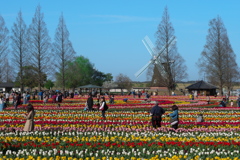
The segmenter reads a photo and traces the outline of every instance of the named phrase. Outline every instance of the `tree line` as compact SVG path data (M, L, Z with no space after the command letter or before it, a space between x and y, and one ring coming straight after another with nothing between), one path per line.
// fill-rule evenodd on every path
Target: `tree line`
M0 15L0 82L15 82L18 87L19 85L22 91L25 86L32 88L37 86L39 90L46 84L48 85L52 83L50 79L55 79L56 85L64 90L67 88L75 88L81 85L85 85L91 83L97 85L102 85L104 81L111 81L113 77L110 73L106 74L96 69L89 59L88 59L83 56L76 56L76 53L69 38L69 33L62 13L60 16L59 22L55 32L54 41L52 44L51 41L46 24L44 20L44 15L41 11L41 5L37 6L37 7L31 23L28 28L23 19L22 13L20 10L10 32L5 25L4 19Z

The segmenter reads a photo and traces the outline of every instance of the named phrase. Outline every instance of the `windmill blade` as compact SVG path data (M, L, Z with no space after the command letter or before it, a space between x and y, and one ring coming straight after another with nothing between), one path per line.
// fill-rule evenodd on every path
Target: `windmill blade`
M139 70L139 71L135 73L135 77L139 78L138 77L152 64L154 64L154 60L152 60L150 61Z
M151 56L154 56L156 53L154 49L154 45L153 44L149 38L148 35L147 37L146 35L142 41L144 45L147 49Z

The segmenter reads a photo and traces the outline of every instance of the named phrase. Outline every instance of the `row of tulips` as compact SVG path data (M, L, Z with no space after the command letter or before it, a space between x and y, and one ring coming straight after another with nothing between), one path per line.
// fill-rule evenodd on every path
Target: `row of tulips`
M42 102L41 104L37 103L35 104L33 104L35 109L38 110L57 110L74 109L78 109L83 110L85 106L85 102L84 104L75 103L71 104L67 103L61 103L61 107L58 107L58 105L53 103L43 104ZM129 110L144 109L148 109L148 110L153 107L154 104L152 103L144 103L140 104L121 104L123 105L108 104L110 110ZM193 103L187 102L179 102L173 103L176 104L180 107L200 107L200 108L204 106L212 107L213 105L208 105L207 102L201 101ZM18 109L25 109L27 105L28 104L25 104L18 106ZM164 108L168 108L172 106L173 104L167 104L163 105L160 105ZM12 110L15 108L12 106L10 106L5 109L6 110ZM97 105L94 105L93 108L97 109ZM219 106L214 104L214 107Z
M240 133L228 132L207 133L201 132L185 132L181 133L171 132L150 132L146 131L140 132L81 132L71 132L49 131L37 132L38 131L26 133L25 132L7 133L1 133L0 138L1 141L0 146L1 149L0 156L6 158L27 157L31 155L33 159L38 157L45 158L49 158L57 156L71 158L96 159L100 158L107 159L113 158L135 159L139 158L156 159L164 158L169 159L177 158L180 159L196 159L196 155L198 155L197 159L214 158L218 157L232 159L237 158L239 154L239 149L240 143L238 140Z
M213 110L195 110L197 111L181 110L179 111L180 121L185 122L192 122L193 120L197 118L197 114L201 113L204 114L205 122L231 122L229 121L237 122L240 120L240 116L239 118L240 113L238 108L235 110L222 110L218 108L219 109ZM57 120L61 120L60 121L64 120L71 121L92 120L98 120L101 116L101 112L97 111L87 112L80 110L57 110L59 111L51 110L46 111L41 110L37 110L36 113L35 117L35 121ZM150 117L150 115L148 111L112 111L107 113L108 120L113 121L129 120L127 121L149 121ZM21 115L26 112L22 110L15 110L11 111L6 111L0 112L0 122L2 121L25 120L23 116ZM165 116L170 113L171 113L170 109L167 109L165 114L163 116L163 122L169 122L169 117Z
M186 110L182 108L180 108L179 112L180 120L185 121L189 118L197 118L197 114L201 114L200 113L204 114L204 117L206 122L211 122L217 120L221 120L225 122L227 117L228 120L233 120L237 122L239 119L240 112L239 108L232 108L227 110L220 108L210 109L206 109L192 108L195 110ZM36 110L35 119L36 120L44 120L49 119L61 120L63 119L76 121L75 120L87 119L92 120L99 119L99 116L101 116L101 112L99 111L93 111L73 110ZM150 117L150 115L148 111L110 111L106 113L108 117L109 120L133 120L131 121L143 120L148 121ZM11 111L6 111L0 112L0 121L3 120L24 120L24 117L21 115L27 111L21 110L13 110ZM166 115L172 112L170 108L166 108L166 112L163 116L163 120L168 120L170 119Z

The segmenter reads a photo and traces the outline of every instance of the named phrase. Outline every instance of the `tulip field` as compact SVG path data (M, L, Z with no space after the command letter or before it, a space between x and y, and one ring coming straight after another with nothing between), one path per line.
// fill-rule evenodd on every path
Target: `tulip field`
M101 111L84 111L86 97L65 98L60 107L50 101L45 104L39 100L30 100L34 107L36 113L35 118L35 128L33 132L24 132L23 129L26 119L21 115L27 111L25 109L26 105L21 105L17 111L12 105L0 112L0 160L87 160L186 160L240 160L240 108L236 107L236 103L233 107L219 107L219 102L223 97L211 97L211 103L207 104L205 96L201 96L194 100L189 100L188 96L152 96L151 101L145 101L145 99L135 98L131 96L115 96L115 104L108 104L109 108L106 114L106 119L102 119L101 115ZM154 105L156 99L166 112L162 118L162 127L154 129L151 125L151 117L149 111ZM171 106L175 103L179 108L179 113L180 121L178 130L171 129L170 120L167 114L172 113ZM196 122L197 114L204 114L204 122ZM128 98L127 102L122 101L124 98ZM237 96L230 99L236 100Z

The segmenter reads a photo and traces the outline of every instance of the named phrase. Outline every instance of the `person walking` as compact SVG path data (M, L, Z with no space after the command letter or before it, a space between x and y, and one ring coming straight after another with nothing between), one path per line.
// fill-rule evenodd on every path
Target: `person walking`
M88 94L87 105L88 109L90 112L93 108L92 109L93 105L93 101L92 94L90 93Z
M105 113L108 108L107 103L106 105L105 97L101 97L101 102L100 103L101 105L99 109L102 111L102 118L105 119L106 119L105 114Z
M150 111L150 113L152 117L151 119L152 125L154 128L161 127L162 116L165 112L165 110L158 105L160 103L157 101L155 101L155 105Z
M172 106L173 113L172 113L168 115L170 118L171 127L175 129L178 129L179 119L178 111L178 107L175 105Z
M26 122L23 130L29 132L34 130L34 118L35 114L34 107L30 104L29 103L26 109L27 110L27 114L23 114L23 115L26 119Z

